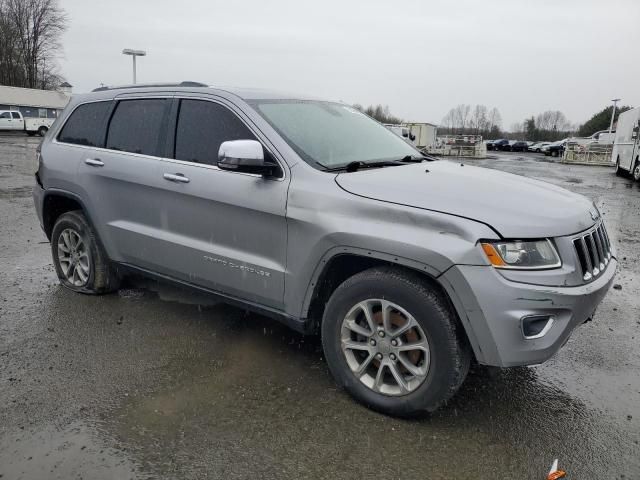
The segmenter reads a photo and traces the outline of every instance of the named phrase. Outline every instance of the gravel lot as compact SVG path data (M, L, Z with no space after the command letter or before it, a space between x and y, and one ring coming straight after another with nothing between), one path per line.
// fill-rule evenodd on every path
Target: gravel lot
M31 198L37 139L14 135L0 136L0 338L0 477L7 478L370 478L478 479L482 478L543 479L555 457L571 479L640 478L640 282L640 184L615 177L611 168L561 165L534 154L497 154L494 159L464 161L544 180L592 197L602 211L621 261L615 288L608 293L594 321L579 328L558 355L541 367L503 370L475 368L454 400L437 414L409 421L384 417L359 406L335 386L324 363L319 339L299 336L271 320L165 285L135 279L117 294L99 297L76 295L59 286L51 262L49 245L38 224Z

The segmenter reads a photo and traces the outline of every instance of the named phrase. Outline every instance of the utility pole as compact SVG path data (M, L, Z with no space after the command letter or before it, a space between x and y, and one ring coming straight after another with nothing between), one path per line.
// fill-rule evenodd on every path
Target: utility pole
M611 133L613 129L614 117L615 119L616 106L617 102L621 100L618 98L616 99L612 99L613 105L612 112L609 129L608 132Z
M132 56L133 62L133 84L136 84L136 57L141 56L146 56L146 51L141 50L125 49L122 52L123 54Z

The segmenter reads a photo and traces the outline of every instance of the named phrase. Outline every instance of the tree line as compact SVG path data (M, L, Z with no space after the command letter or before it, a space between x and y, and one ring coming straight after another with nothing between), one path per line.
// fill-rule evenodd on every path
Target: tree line
M498 109L494 107L489 109L484 105L479 104L474 106L466 104L461 104L449 110L449 111L442 120L439 129L439 134L482 135L483 137L492 136L500 136L501 132L502 120L501 115Z
M47 89L56 89L64 80L58 69L58 59L62 51L61 38L67 26L67 16L56 0L0 0L0 84L17 87Z

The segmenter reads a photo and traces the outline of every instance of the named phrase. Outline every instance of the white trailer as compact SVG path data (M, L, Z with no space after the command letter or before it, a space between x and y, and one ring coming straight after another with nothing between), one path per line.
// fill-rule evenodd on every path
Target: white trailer
M49 130L55 119L51 118L28 118L23 117L22 113L18 111L0 110L0 131L23 131L32 136L37 134L41 136L44 136L48 130Z
M640 107L619 114L616 130L611 159L612 163L616 165L616 174L621 175L632 173L636 180L640 180L640 143L639 139L640 123Z
M437 126L429 123L408 123L403 125L409 128L409 138L411 141L417 148L422 149L428 148L434 146L436 142L437 130Z

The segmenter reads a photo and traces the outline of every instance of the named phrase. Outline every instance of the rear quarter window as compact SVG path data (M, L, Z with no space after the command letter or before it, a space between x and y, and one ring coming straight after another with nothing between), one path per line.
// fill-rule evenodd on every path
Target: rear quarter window
M111 101L104 101L85 104L79 106L73 111L63 127L58 137L59 142L96 147L102 147L104 140L104 131L105 121L111 105Z

